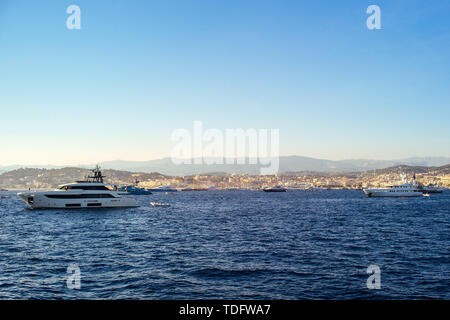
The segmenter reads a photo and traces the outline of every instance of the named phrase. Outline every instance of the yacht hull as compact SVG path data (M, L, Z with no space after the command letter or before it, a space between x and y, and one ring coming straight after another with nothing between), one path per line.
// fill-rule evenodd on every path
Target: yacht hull
M365 189L364 192L368 197L416 197L423 196L422 192L417 191L399 192L391 192L388 190L377 190Z
M110 198L102 198L94 199L96 198L84 199L59 199L49 198L43 194L29 193L19 193L17 196L34 209L60 209L101 208L122 208L139 207L138 203L134 199L126 197Z

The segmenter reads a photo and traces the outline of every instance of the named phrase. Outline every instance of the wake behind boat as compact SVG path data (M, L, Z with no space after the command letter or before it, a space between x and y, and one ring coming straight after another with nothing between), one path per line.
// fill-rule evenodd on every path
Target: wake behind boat
M104 177L101 172L98 166L93 171L93 176L88 176L86 181L80 181L73 183L60 185L56 190L52 191L26 192L18 193L18 197L34 209L53 208L97 208L101 207L106 208L135 207L139 206L137 202L133 198L124 196L124 193L117 190L112 190L107 187L103 180Z

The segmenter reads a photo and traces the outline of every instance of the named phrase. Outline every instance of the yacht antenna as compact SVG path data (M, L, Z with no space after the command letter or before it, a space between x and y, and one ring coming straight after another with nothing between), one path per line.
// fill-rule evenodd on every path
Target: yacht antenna
M93 174L93 176L88 176L88 179L92 179L92 182L100 183L104 183L104 182L103 178L106 176L103 176L101 171L99 165L95 165L97 166L92 170Z

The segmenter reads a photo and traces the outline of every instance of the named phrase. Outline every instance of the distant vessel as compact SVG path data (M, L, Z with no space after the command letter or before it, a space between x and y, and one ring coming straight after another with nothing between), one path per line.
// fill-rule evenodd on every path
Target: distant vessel
M118 190L119 191L125 192L129 194L136 195L148 195L152 194L152 192L144 188L140 188L136 186L140 183L139 182L136 178L134 185L128 185L119 187Z
M154 207L170 207L170 204L165 203L161 203L151 202L150 204Z
M152 192L143 188L141 188L131 185L126 185L128 186L123 186L118 188L118 192L119 191L134 195L148 195L152 194Z
M152 192L177 192L178 190L170 186L160 186L156 188L148 189Z
M208 191L208 188L183 188L185 189L181 189L181 191Z
M443 189L435 186L432 184L427 185L429 186L423 186L418 189L424 194L438 193L442 193L443 191Z
M390 186L386 188L371 188L363 189L364 193L369 197L416 197L424 195L420 189L419 185L415 179L415 174L411 182L406 182L406 175L401 175L402 180L403 184L395 185Z
M104 178L98 166L93 170L93 176L88 176L86 180L73 183L60 185L55 191L50 191L30 192L18 193L18 197L34 209L47 208L96 208L103 207L107 208L130 207L139 207L138 203L130 197L126 197L119 191L109 189L102 179Z
M282 187L283 186L274 186L276 187L271 187L263 188L263 191L266 192L286 192L287 189Z
M299 190L301 190L310 191L314 189L313 185L309 183L305 182L301 182L303 183L298 183L291 187L292 188Z

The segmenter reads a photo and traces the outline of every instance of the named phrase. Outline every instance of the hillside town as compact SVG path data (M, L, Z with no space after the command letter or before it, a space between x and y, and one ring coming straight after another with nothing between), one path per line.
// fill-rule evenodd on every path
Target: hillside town
M255 190L278 185L291 189L308 189L315 188L338 189L360 189L368 187L384 187L400 181L400 174L405 173L410 180L414 174L421 185L433 185L450 189L450 165L438 167L426 167L398 166L382 169L361 172L345 173L296 172L271 175L226 174L222 173L204 174L184 176L172 176L155 173L138 173L114 170L105 170L106 182L117 185L125 185L132 184L146 188L153 188L161 186L169 186L179 189L246 189ZM7 189L52 189L61 184L82 180L88 175L89 170L78 168L65 168L61 169L18 169L0 174L0 188Z
M405 167L400 170L376 170L371 172L334 174L302 172L296 173L289 173L277 175L247 175L243 174L213 175L196 175L184 177L173 177L165 176L157 180L145 181L141 182L141 186L149 188L161 185L170 185L174 187L182 188L188 186L195 188L238 189L250 189L257 190L269 186L279 185L287 188L294 189L327 188L325 189L360 189L368 187L384 187L400 181L400 174L405 173L410 179L415 174L418 182L422 185L432 185L449 188L450 186L450 165L445 171L440 170L420 172L413 172Z

